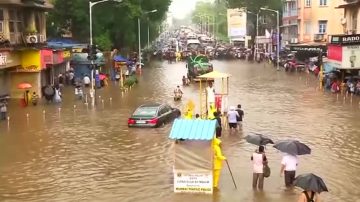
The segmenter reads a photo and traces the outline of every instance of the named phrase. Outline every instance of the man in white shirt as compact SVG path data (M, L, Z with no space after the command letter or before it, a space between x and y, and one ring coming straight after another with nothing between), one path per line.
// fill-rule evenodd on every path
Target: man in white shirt
M237 117L239 117L239 115L237 111L236 111L234 106L231 106L230 109L227 114L228 122L230 130L230 132L237 129Z
M206 89L207 101L208 111L210 111L210 106L213 104L215 104L215 88L213 87L213 83L211 82L209 82L208 87Z
M287 154L282 158L281 165L282 163L281 168L280 175L281 177L284 172L285 178L285 184L287 188L291 187L293 184L295 178L297 166L298 164L298 160L297 156Z

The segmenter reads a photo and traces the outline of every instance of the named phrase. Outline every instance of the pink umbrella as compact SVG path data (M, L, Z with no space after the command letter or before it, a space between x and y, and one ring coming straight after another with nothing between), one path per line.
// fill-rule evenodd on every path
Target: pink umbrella
M32 88L32 85L28 83L22 83L18 84L17 88L20 89L27 89Z
M104 80L106 77L106 75L104 74L99 74L99 78L100 80Z

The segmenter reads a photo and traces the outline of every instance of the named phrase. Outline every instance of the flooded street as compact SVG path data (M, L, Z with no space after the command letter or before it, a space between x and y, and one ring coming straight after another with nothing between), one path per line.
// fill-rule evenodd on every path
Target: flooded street
M110 201L203 202L213 201L220 202L240 201L245 202L285 202L296 201L298 191L284 191L284 179L280 177L280 163L282 154L270 146L266 150L272 172L270 178L265 179L264 192L252 192L252 164L249 158L256 147L247 143L243 138L250 132L260 132L270 135L274 140L291 139L298 139L310 146L313 154L301 157L297 174L312 172L322 177L330 191L321 195L326 201L333 202L340 201L353 202L360 201L360 178L358 174L360 169L360 107L359 98L344 97L317 90L318 82L313 75L279 72L275 68L262 64L251 64L239 61L213 61L215 70L231 73L229 105L241 104L245 114L242 130L236 134L229 135L225 130L223 134L223 151L231 166L238 187L235 191L228 169L224 165L220 181L220 191L212 196L173 194L171 141L167 139L172 125L156 129L128 129L127 120L129 116L138 105L151 102L166 102L182 110L187 100L192 99L198 108L198 84L184 88L183 102L173 103L173 88L181 83L181 77L186 74L185 63L169 64L165 63L154 63L151 68L145 68L139 82L131 91L122 95L117 84L99 91L100 98L95 111L74 98L72 89L65 89L65 101L60 105L46 105L34 107L20 108L18 103L11 103L9 126L6 121L0 123L0 201ZM219 89L219 82L214 84Z

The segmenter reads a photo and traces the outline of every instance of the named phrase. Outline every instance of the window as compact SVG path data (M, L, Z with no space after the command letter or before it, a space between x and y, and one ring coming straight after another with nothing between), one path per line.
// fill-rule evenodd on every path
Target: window
M305 0L305 7L311 7L311 0Z
M3 29L4 21L4 10L2 9L0 9L0 33L2 33L4 28Z
M304 21L304 26L305 34L311 34L311 21L306 21L305 23Z
M356 33L358 20L358 10L356 10L356 11L352 13L352 31Z
M320 0L320 6L327 6L327 0Z
M23 19L22 12L19 10L9 10L9 29L10 33L17 33L22 32L23 24Z
M327 21L319 21L319 34L325 34L327 29Z

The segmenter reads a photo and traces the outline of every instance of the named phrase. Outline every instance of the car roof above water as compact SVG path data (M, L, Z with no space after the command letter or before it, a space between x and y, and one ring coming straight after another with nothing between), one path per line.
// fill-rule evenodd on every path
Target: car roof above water
M155 107L159 107L164 105L165 104L153 103L151 104L144 104L139 107L140 108Z

